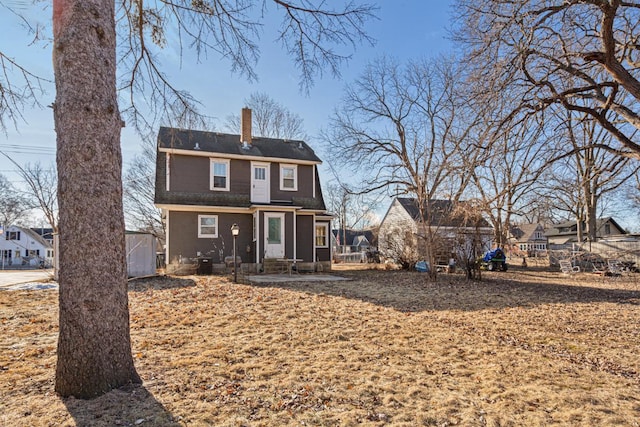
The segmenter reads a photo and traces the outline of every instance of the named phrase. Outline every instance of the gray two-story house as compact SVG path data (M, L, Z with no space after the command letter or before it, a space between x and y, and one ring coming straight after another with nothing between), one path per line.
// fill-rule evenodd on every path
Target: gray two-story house
M321 190L318 167L322 162L304 141L251 137L251 110L244 108L241 117L241 135L228 134L161 127L158 135L156 175L155 205L163 210L166 220L166 259L168 264L179 263L186 258L211 257L213 262L222 262L233 253L232 225L237 224L240 230L237 240L237 254L244 264L254 264L258 270L265 258L287 259L316 267L320 264L325 271L331 268L330 225L331 215L327 213Z

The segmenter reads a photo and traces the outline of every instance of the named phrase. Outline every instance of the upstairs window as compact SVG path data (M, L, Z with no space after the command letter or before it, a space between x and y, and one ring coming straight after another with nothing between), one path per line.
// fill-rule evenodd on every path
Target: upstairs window
M297 191L297 165L284 165L284 164L280 166L280 190L289 191Z
M218 215L198 215L198 238L218 238Z
M6 240L20 240L21 236L21 232L19 231L7 231L6 234Z
M217 191L229 191L229 160L223 159L211 159L211 172L210 189Z

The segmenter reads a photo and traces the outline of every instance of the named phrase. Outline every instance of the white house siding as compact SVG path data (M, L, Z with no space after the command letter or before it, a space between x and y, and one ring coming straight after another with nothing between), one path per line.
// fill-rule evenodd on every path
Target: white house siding
M36 233L30 229L16 226L10 226L5 228L2 236L0 236L0 268L30 267L37 268L42 264L45 266L52 266L54 254L53 246Z
M390 249L395 245L391 239L402 239L404 242L404 237L409 233L413 234L417 233L417 224L400 203L395 198L383 219L379 228L378 245L378 249L383 256L388 256Z
M417 234L422 234L418 232L418 225L398 200L395 198L383 219L380 226L378 240L378 246L383 257L399 251L390 249L401 243L406 244L405 253L408 259L418 259L420 255ZM446 245L434 254L437 262L447 262L452 252L460 256L469 251L474 239L480 238L480 251L490 250L493 237L493 231L491 227L472 228L468 227L455 227L443 225L431 226L431 231L444 242L451 241L451 246ZM407 236L413 236L412 242L406 242ZM414 254L408 253L413 250Z

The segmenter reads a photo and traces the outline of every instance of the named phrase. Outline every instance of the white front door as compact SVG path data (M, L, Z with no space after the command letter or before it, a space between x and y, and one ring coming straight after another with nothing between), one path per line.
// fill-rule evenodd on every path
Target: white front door
M258 203L270 203L269 184L269 163L258 163L252 162L251 193L251 202Z
M264 228L265 258L284 258L285 252L285 235L284 231L285 215L284 213L264 213L264 219L265 223Z

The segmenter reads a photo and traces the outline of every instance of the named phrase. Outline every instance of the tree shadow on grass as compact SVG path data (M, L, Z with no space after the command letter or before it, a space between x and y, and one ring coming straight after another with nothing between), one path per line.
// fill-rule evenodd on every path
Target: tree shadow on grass
M153 276L155 277L135 278L128 281L129 291L142 292L149 290L162 290L180 288L184 288L196 286L196 284L194 280L190 278L179 277L175 276Z
M82 427L89 426L93 427L132 426L150 426L175 427L183 425L159 402L155 398L144 386L133 385L117 389L91 400L82 400L71 398L62 399L77 426Z
M610 282L608 286L598 287L600 278L584 276L582 281L576 282L566 277L567 283L558 283L558 280L547 280L536 278L534 273L528 277L526 273L521 273L509 275L498 273L491 275L485 274L482 281L468 281L461 275L440 275L437 282L429 282L422 273L403 271L359 271L357 272L340 272L341 275L351 277L351 281L317 282L287 282L256 285L284 288L314 294L321 294L356 299L405 312L415 312L445 310L476 311L488 309L498 309L520 307L529 307L545 304L588 303L601 302L640 305L640 286L632 282L630 288L617 287L616 283Z

